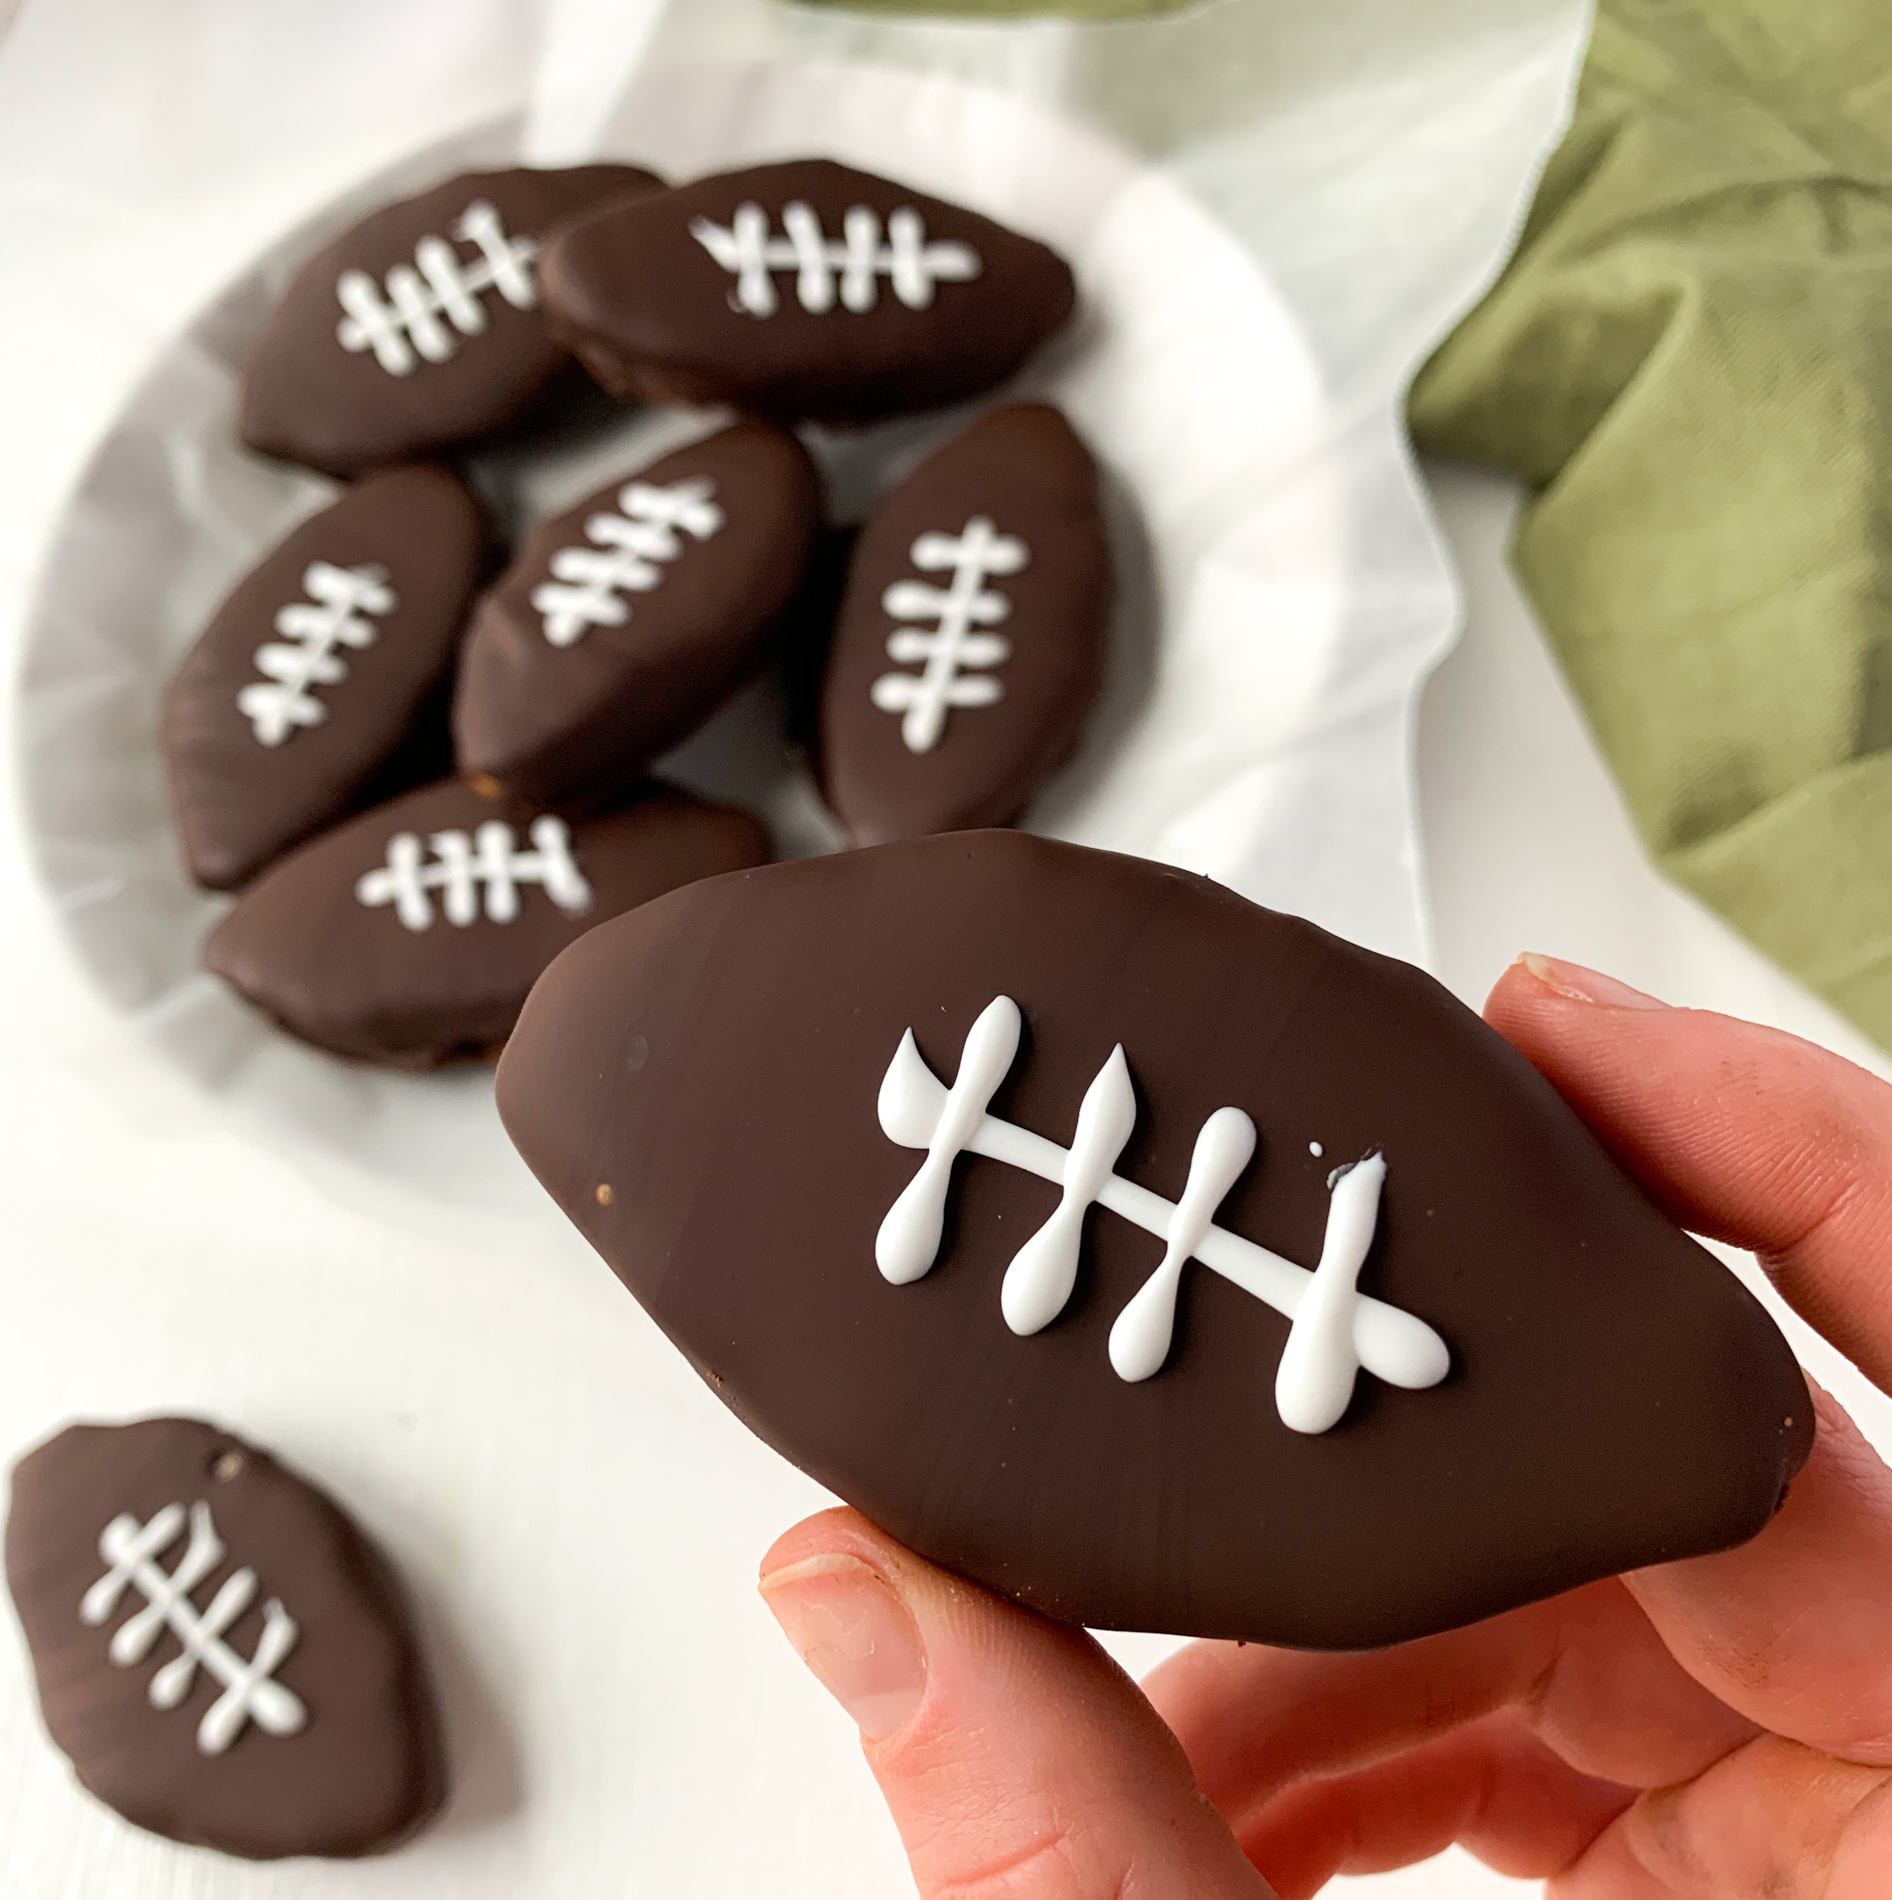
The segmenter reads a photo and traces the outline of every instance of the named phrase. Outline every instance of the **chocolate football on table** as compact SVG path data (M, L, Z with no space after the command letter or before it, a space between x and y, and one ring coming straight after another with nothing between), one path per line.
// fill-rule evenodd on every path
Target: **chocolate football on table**
M923 1555L1067 1621L1341 1650L1386 1645L1459 1625L1614 1572L1733 1546L1766 1525L1813 1442L1807 1387L1779 1331L1735 1277L1657 1211L1529 1064L1430 978L1175 869L997 830L849 852L696 883L585 936L536 985L498 1071L501 1118L540 1181L727 1405L774 1447Z
M610 392L655 401L724 401L784 417L856 423L960 400L1002 382L1069 319L1076 300L1069 266L1051 249L975 212L821 158L717 174L645 199L605 205L568 223L548 247L543 266L549 325Z
M1102 685L1113 597L1111 554L1100 504L1098 471L1088 451L1057 409L1029 402L997 409L934 452L869 518L854 553L822 697L819 767L828 802L859 843L876 844L948 830L1009 823L1075 747Z
M382 207L344 231L298 270L257 346L245 379L238 434L251 449L343 477L389 462L423 457L509 429L531 417L572 367L568 353L548 335L540 299L539 254L546 232L563 218L621 197L657 190L663 181L634 166L601 164L562 169L515 168L461 174L422 194Z
M769 855L766 834L751 816L651 782L613 808L579 821L488 800L461 782L446 780L376 807L287 856L249 887L204 944L204 965L294 1035L339 1055L418 1070L492 1054L509 1033L531 984L558 953L593 926L690 880L758 864Z
M419 465L388 470L362 482L292 531L236 585L167 684L159 732L177 828L190 875L208 889L235 890L286 850L370 800L376 788L415 750L425 721L445 747L446 689L459 639L486 562L487 531L482 509L465 486L441 468Z
M14 1469L5 1547L7 1581L30 1649L45 1725L87 1789L140 1828L247 1858L360 1855L390 1847L431 1817L446 1796L445 1766L433 1698L401 1593L386 1562L334 1503L261 1449L198 1419L156 1418L118 1426L74 1424L31 1453Z
M601 490L530 534L509 570L479 604L455 690L454 727L460 768L541 806L571 806L620 789L702 722L761 661L773 628L798 595L821 527L822 487L807 452L793 435L759 421L735 423Z

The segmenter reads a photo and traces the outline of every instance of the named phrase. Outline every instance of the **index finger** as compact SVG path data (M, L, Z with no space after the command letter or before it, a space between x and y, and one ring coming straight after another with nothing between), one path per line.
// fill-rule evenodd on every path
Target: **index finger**
M1504 974L1485 1005L1487 1019L1538 1068L1649 1193L1685 1228L1752 1251L1789 1304L1885 1391L1892 1394L1892 1088L1849 1061L1782 1032L1702 1011L1673 1009L1596 973L1541 957L1526 957Z
M1487 1002L1487 1018L1541 1070L1645 1189L1684 1226L1754 1250L1788 1302L1884 1390L1892 1391L1892 1090L1844 1060L1784 1034L1704 1012L1671 1009L1594 973L1532 957L1505 974ZM1820 1427L1813 1454L1773 1523L1739 1550L1635 1574L1626 1580L1675 1657L1702 1683L1748 1718L1822 1751L1877 1765L1892 1763L1892 1476L1832 1399L1816 1394Z

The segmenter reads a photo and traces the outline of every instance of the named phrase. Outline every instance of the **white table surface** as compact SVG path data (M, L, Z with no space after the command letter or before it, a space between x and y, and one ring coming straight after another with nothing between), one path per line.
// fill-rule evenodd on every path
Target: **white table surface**
M0 1316L10 1377L0 1389L0 1444L24 1444L63 1410L159 1404L191 1382L190 1320L167 1309L166 1276L188 1274L199 1301L285 1325L335 1281L417 1284L420 1308L446 1284L488 1313L495 1369L469 1386L439 1379L424 1344L365 1337L357 1365L311 1374L330 1406L360 1408L356 1430L324 1431L322 1471L402 1553L448 1646L447 1707L462 1739L460 1795L424 1882L274 1883L256 1893L453 1892L460 1855L504 1855L535 1804L570 1809L572 1826L607 1790L537 1788L520 1752L557 1711L532 1707L527 1659L482 1649L494 1628L527 1637L501 1600L519 1580L481 1576L476 1553L443 1545L439 1509L404 1483L398 1446L445 1433L467 1434L466 1484L479 1488L480 1388L501 1389L505 1354L590 1336L590 1351L623 1354L628 1376L664 1374L618 1291L568 1258L550 1300L534 1302L479 1237L404 1232L333 1204L294 1171L235 1140L171 1136L130 1101L87 1079L88 1047L105 1070L116 1034L45 929L13 866L0 896ZM1516 496L1507 484L1473 471L1432 471L1434 494L1467 591L1466 632L1427 692L1418 751L1441 975L1473 1003L1519 949L1534 946L1590 962L1669 998L1778 1024L1888 1072L1885 1061L1645 864L1612 786L1501 559ZM796 1785L825 1790L818 1812L854 1816L858 1844L794 1827L753 1859L756 1880L782 1857L817 1853L842 1883L896 1867L889 1832L842 1721L799 1671L747 1591L754 1550L732 1538L717 1553L736 1648L791 1755L749 1763L715 1712L688 1707L687 1681L664 1747L702 1747L743 1815L796 1806ZM19 1645L0 1642L0 1887L11 1900L61 1900L80 1891L60 1871L114 1866L113 1900L250 1890L188 1877L205 1859L137 1838L76 1794L38 1733ZM1350 1893L1463 1900L1517 1889L1455 1854L1411 1873L1347 1884ZM1797 1349L1892 1450L1892 1406L1789 1317ZM322 1410L302 1394L256 1391L233 1410L262 1435L294 1445L315 1435ZM148 1310L100 1311L90 1289L98 1262L131 1259L150 1280ZM424 1414L387 1401L405 1370L442 1395ZM610 1597L611 1578L579 1579L571 1614ZM781 1523L813 1496L786 1473L778 1485Z
M640 1807L637 1763L688 1752L718 1766L684 1810L636 1817L668 1856L559 1893L559 1900L771 1891L847 1893L901 1892L898 1853L845 1723L800 1671L749 1589L765 1534L817 1500L812 1486L762 1461L579 1246L342 1201L252 1143L170 1119L171 1085L125 1050L125 1034L75 971L30 888L10 785L0 799L0 1446L8 1454L74 1411L105 1415L204 1400L330 1482L394 1550L420 1594L458 1755L458 1797L443 1827L412 1851L371 1868L245 1870L138 1836L77 1794L39 1732L19 1643L0 1637L0 1890L8 1900L265 1896L532 1894L543 1838L603 1839L602 1813ZM1594 964L1666 997L1778 1024L1888 1072L1886 1061L1650 868L1501 557L1515 499L1506 484L1466 471L1434 471L1435 500L1467 590L1466 632L1426 693L1417 749L1440 975L1474 1004L1517 951L1535 947ZM0 599L16 612L61 489L143 353L187 312L157 307L123 323L132 292L101 285L98 323L39 329L30 309L9 330L34 363L34 393L0 462ZM605 1497L553 1469L525 1493L494 1476L506 1469L505 1366L519 1352L561 1354L622 1388L609 1412L575 1397L551 1424L593 1471L648 1405L740 1502L718 1520L666 1488L662 1445L618 1449L620 1491ZM623 1507L646 1514L653 1579L628 1625L618 1576L533 1564L533 1529ZM593 1674L638 1681L639 1695L597 1698L598 1747L573 1751L558 1688L535 1667L535 1644L563 1627L595 1628ZM288 1337L342 1300L362 1314L346 1353L326 1343L289 1379L251 1377L236 1343L257 1327ZM727 1652L711 1659L664 1653L664 1603L708 1594L726 1605ZM1453 1857L1350 1891L1442 1900L1514 1888ZM1892 1406L1790 1321L1801 1355L1892 1448ZM359 168L485 106L472 81L424 121L362 135ZM477 1364L441 1364L425 1320L448 1303L490 1341ZM279 220L280 179L257 189L254 233L176 231L171 242L223 250L261 243ZM716 1841L714 1885L677 1876L691 1829Z

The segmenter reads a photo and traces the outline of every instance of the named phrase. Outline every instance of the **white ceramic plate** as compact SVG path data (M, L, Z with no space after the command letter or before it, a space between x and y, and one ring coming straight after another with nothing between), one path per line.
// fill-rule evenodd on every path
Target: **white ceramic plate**
M867 68L772 67L675 70L625 102L607 145L674 176L820 149L1002 217L1054 243L1075 262L1084 292L1081 323L1028 371L1023 387L1061 403L1111 470L1126 586L1111 687L1084 751L1029 815L1034 829L1190 864L1266 898L1270 849L1323 863L1336 889L1368 890L1399 839L1342 807L1315 813L1269 796L1270 764L1331 726L1347 699L1348 542L1344 488L1321 449L1332 433L1309 352L1264 273L1189 196L1109 142L991 92ZM363 184L260 257L162 354L94 459L54 543L32 617L18 713L32 848L72 942L89 971L238 1127L311 1159L360 1167L402 1192L525 1208L535 1193L498 1132L484 1072L398 1078L348 1066L296 1045L196 970L196 946L221 907L181 876L163 796L154 720L161 683L227 585L290 525L326 500L331 485L241 452L231 433L241 364L295 263L368 207L464 167L510 160L518 131L508 123L438 146ZM786 851L820 848L827 837L811 790L783 754L767 688L749 694L670 763L677 776L766 810ZM644 411L602 432L487 461L481 473L510 510L540 513L704 425L700 415ZM817 444L846 513L957 419L934 418Z

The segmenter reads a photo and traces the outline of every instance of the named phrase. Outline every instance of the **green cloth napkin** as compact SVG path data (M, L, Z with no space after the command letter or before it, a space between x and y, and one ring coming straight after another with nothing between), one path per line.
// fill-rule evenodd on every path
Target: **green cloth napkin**
M1570 134L1549 166L1514 259L1497 286L1423 371L1410 401L1414 436L1425 450L1513 470L1533 491L1513 547L1516 566L1651 852L1665 870L1885 1046L1892 1047L1892 22L1883 0L1604 0Z

